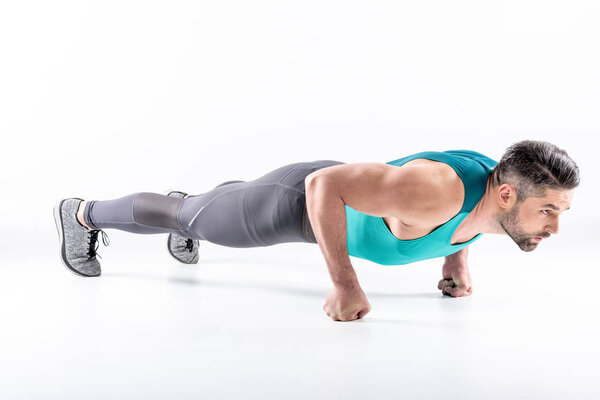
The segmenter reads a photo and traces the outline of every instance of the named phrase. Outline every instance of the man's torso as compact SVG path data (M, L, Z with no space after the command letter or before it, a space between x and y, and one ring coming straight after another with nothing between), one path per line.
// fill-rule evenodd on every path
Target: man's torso
M418 191L418 201L413 201L415 209L413 213L409 210L400 218L393 216L379 217L362 213L346 205L347 237L347 247L350 255L369 260L384 265L399 265L447 255L457 252L479 238L481 234L471 237L453 236L457 229L484 194L489 174L497 162L479 153L467 150L453 150L444 152L428 151L415 154L386 163L399 168L424 168L428 173L419 173L427 190L433 189L430 197L422 196L423 191Z

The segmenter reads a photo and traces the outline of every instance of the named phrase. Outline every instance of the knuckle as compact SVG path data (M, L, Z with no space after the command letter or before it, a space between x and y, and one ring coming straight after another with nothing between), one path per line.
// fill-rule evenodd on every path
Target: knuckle
M350 321L356 319L357 313L346 313L348 314L340 315L340 320L345 322Z

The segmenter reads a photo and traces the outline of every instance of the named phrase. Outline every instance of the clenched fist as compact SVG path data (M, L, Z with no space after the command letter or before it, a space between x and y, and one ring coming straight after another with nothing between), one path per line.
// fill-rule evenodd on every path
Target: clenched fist
M357 285L350 288L342 288L334 287L330 290L326 299L323 308L327 315L335 321L348 321L360 319L366 315L370 311L371 307L363 290Z
M444 295L448 295L452 297L460 297L472 295L472 285L469 271L466 265L458 265L454 263L447 263L444 264L442 274L444 278L438 282L438 289L440 289Z

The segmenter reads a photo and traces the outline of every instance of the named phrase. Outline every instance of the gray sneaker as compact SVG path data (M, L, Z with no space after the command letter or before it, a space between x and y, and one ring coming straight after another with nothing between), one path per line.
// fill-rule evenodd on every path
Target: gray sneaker
M97 240L98 238L98 233L102 232L102 242L107 247L109 243L108 236L103 230L89 230L78 221L76 216L79 205L83 199L75 198L70 198L59 201L54 207L54 217L59 236L60 252L61 259L65 266L71 271L80 276L95 277L101 275L101 269L100 264L96 257L99 244Z
M199 247L199 241L181 236L176 234L169 234L167 244L168 249L170 254L179 261L186 264L197 264L199 259L198 249ZM185 197L188 194L178 191L172 191L167 194L167 196L181 198Z

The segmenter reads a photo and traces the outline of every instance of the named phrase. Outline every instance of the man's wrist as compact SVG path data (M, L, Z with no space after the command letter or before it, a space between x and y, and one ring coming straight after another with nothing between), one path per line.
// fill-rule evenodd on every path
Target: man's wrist
M360 286L360 285L356 276L352 277L351 277L339 279L333 279L332 281L335 288L342 290L351 290L355 289Z

